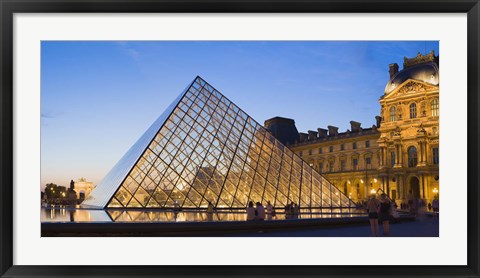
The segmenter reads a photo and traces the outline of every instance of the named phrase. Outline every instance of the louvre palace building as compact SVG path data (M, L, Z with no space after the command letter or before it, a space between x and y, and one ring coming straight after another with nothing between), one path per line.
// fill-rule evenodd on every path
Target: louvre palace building
M380 116L375 117L374 126L363 128L360 122L350 121L351 128L341 133L335 125L306 132L298 132L292 119L277 117L267 120L264 125L272 134L353 201L360 202L368 198L371 193L384 192L399 205L406 202L410 198L422 198L428 203L438 196L439 184L439 58L432 50L429 54L423 55L419 53L416 57L410 58L404 57L403 69L399 70L398 64L389 64L389 75L384 92L379 99Z

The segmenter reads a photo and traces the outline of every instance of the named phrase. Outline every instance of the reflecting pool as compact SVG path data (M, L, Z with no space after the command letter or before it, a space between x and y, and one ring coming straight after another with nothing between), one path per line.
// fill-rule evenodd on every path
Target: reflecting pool
M208 213L203 210L186 210L182 211L164 210L96 210L76 208L61 206L54 206L50 207L41 207L41 222L95 222L99 223L104 222L195 222L218 221L246 221L246 211L238 210L225 210ZM326 218L357 217L366 215L363 210L357 210L349 208L343 209L302 209L297 219ZM285 215L282 210L276 210L276 216L271 220L285 220Z

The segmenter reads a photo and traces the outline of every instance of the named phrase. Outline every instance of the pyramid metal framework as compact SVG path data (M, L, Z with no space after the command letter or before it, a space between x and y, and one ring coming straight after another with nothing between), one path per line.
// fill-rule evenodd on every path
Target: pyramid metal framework
M108 208L205 208L210 201L217 208L245 208L249 201L265 203L269 201L278 208L292 202L304 207L315 208L348 208L356 206L346 195L324 178L298 156L276 139L261 125L200 77L196 77L193 82L189 85L119 161L82 204L85 207Z

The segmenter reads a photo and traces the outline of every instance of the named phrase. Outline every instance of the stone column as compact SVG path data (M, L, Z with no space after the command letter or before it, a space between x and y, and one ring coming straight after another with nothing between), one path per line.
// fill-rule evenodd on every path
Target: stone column
M384 166L385 164L385 159L386 149L385 147L381 147L381 166Z
M402 149L400 144L398 141L395 145L395 150L396 154L395 160L396 158L396 163L395 167L402 167L403 161L402 153Z
M425 189L426 191L425 184L424 174L422 172L421 177L421 182L422 198L424 199L426 198Z
M403 191L401 187L400 175L399 177L399 175L395 175L396 182L398 194L400 199L404 198L403 197Z
M421 142L419 142L419 151L418 164L422 164L423 160L423 143Z
M425 139L421 138L423 139L419 140L420 151L419 160L419 166L426 166L426 143Z
M386 191L388 196L391 197L390 191L389 180L389 176L388 176L384 179L386 179Z
M403 152L402 147L399 143L399 162L400 166L403 166Z
M404 175L399 175L399 181L401 181L401 185L400 186L402 189L402 198L405 199L406 199L408 192L407 193L407 188L405 180L406 179L402 176Z
M369 196L370 192L368 188L368 180L365 180L364 183L364 187L365 195L366 195L365 197L367 198Z
M423 163L426 164L427 158L427 152L426 143L425 141L422 143L423 147Z

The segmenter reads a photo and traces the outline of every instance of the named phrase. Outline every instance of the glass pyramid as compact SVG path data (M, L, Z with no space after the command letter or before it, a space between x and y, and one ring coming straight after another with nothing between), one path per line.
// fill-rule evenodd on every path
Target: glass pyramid
M228 99L198 76L152 125L113 168L82 204L85 207L110 208L206 208L209 201L217 208L245 208L250 201L266 204L268 200L276 207L282 207L291 202L299 204L304 208L331 208L352 207L356 206L348 197L324 178L299 157L277 140L264 128Z

